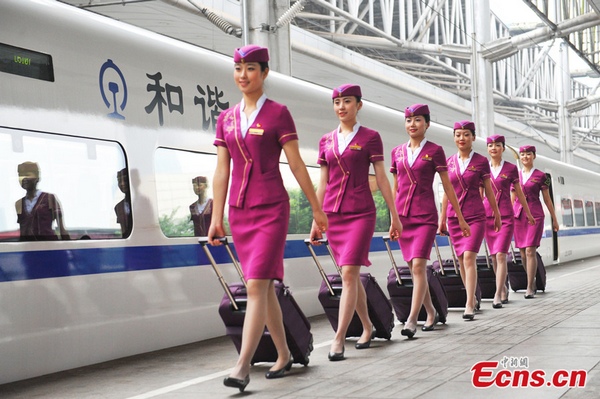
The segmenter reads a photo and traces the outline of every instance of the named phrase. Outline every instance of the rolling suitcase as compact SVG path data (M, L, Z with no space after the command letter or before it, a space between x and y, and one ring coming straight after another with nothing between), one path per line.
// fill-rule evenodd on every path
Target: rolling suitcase
M495 295L496 287L496 276L493 268L493 264L489 254L486 241L484 239L483 244L485 251L485 256L477 256L476 262L478 274L478 279L479 285L481 289L481 297L488 299L493 299Z
M466 301L466 291L460 275L459 264L450 237L447 236L452 255L451 259L442 260L437 243L437 239L434 243L437 259L432 265L434 270L438 273L447 295L448 301L448 307L465 307ZM481 294L481 289L478 282L477 284L476 291L476 309L480 310Z
M383 238L392 266L389 273L387 287L391 302L397 318L400 322L405 323L410 313L412 301L413 282L410 270L407 266L398 267L395 261L389 242L389 235ZM447 320L448 308L448 302L444 288L437 272L433 270L432 265L427 265L426 271L429 288L433 304L438 314L439 322L444 324ZM427 315L424 305L420 311L418 317L418 321L426 321Z
M527 289L527 275L521 257L520 251L515 251L511 243L511 253L507 256L508 274L509 282L511 289L515 292L521 289ZM537 264L538 264L535 281L536 285L536 290L544 292L546 287L546 270L540 254L536 250Z
M226 327L226 334L230 337L239 353L241 347L243 326L247 301L246 286L241 268L226 238L220 239L233 263L242 281L239 283L227 284L210 251L207 244L207 237L201 237L199 241L225 292L219 308L219 313ZM287 286L280 282L275 282L275 289L282 311L287 343L295 363L309 365L309 356L313 349L313 337L310 331L311 325L294 299ZM275 362L277 358L277 352L274 344L266 327L251 363L266 362Z
M390 302L373 276L368 273L361 273L360 278L366 292L369 315L375 330L373 337L387 339L391 339L391 332L394 326L394 319L392 309ZM333 329L337 332L340 295L342 290L342 284L341 271L336 262L326 239L321 239L318 241L324 244L338 272L331 274L326 274L309 239L304 240L314 260L323 280L319 291L318 298ZM346 333L346 337L358 337L362 334L363 330L362 324L357 314L355 313Z

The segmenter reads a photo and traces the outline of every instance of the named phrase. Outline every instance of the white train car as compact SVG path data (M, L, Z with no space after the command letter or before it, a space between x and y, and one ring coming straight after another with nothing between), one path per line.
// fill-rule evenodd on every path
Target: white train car
M240 95L232 80L233 59L50 0L5 0L0 3L0 187L0 317L0 384L223 335L224 329L216 310L223 293L193 234L189 206L196 200L191 179L204 175L210 181L215 167L214 124L220 111L239 101ZM562 228L557 242L546 223L547 235L540 250L548 264L599 254L600 247L589 244L599 236L600 212L599 175L538 157L536 166L552 175L556 205ZM317 145L322 134L337 125L330 98L331 90L271 72L267 81L268 96L289 106L299 131L301 151L314 181L318 182ZM283 158L282 169L292 200L292 215L285 262L286 282L308 316L322 313L316 294L321 280L303 243L310 225L305 204ZM17 174L17 165L27 161L39 164L39 190L54 194L60 205L68 240L21 241L15 207L24 195ZM367 101L360 114L361 123L381 131L387 153L405 139L402 113ZM385 212L383 208L379 231L371 244L373 265L370 270L384 286L389 264L380 236L385 234ZM445 146L448 155L454 151L450 128L433 124L427 137ZM215 252L229 281L237 279L222 250ZM131 216L124 227L117 220L118 209L124 200ZM129 184L119 187L117 173L123 171ZM332 87L347 82L331 82Z

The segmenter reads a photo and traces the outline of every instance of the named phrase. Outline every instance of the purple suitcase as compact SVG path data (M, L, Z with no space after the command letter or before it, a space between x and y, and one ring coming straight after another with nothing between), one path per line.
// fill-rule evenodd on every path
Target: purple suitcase
M452 253L452 259L442 259L439 250L437 243L437 241L434 241L435 251L436 249L437 260L433 262L433 268L439 275L447 295L449 307L464 307L466 302L466 291L461 277L457 258L451 241L449 236L447 236ZM476 306L476 310L480 310L481 294L481 289L478 282L477 284L476 291L476 298L477 302Z
M360 278L366 292L369 315L375 329L374 337L386 339L391 339L391 332L394 326L394 318L390 302L379 285L371 274L367 273L361 273ZM326 239L318 240L325 245L338 272L333 274L326 274L312 246L310 239L306 239L305 242L315 262L323 280L319 291L318 298L333 329L337 332L340 295L342 290L342 281L339 269ZM363 331L362 324L357 314L355 313L346 333L346 337L359 337Z
M515 251L511 244L511 252L507 257L508 273L508 277L511 289L515 292L519 290L527 288L527 275L522 262L520 251ZM546 286L546 270L540 254L536 250L536 254L538 266L536 273L536 290L545 292Z
M496 277L495 273L493 269L493 264L491 259L489 253L486 243L484 239L483 244L485 251L485 256L477 256L476 261L478 279L479 285L481 289L481 294L482 298L493 299L495 295L496 287Z
M410 313L412 301L413 282L410 270L407 265L398 267L393 256L389 242L389 235L383 238L392 266L389 273L387 287L391 302L397 318L400 322L405 323ZM432 265L427 265L427 278L430 292L433 304L438 314L440 323L445 323L447 319L448 309L448 300L440 278L437 272L433 270ZM418 316L418 320L426 322L427 314L423 305Z
M485 239L483 243L485 251L485 256L478 256L477 261L478 279L481 290L481 294L482 298L493 299L495 295L496 287L496 275L493 268L493 262L489 254L489 251ZM506 286L508 289L508 277L507 275Z
M230 337L239 353L241 348L242 332L245 315L245 310L247 301L246 288L241 268L226 238L221 240L239 275L243 282L227 285L208 247L206 237L201 237L199 241L225 292L219 308L219 313L226 327L226 334ZM294 299L287 286L280 282L275 282L275 290L281 307L287 342L295 363L309 365L309 356L313 349L313 337L310 331L311 327L310 323ZM275 362L277 358L277 352L274 344L266 327L251 363L266 362Z

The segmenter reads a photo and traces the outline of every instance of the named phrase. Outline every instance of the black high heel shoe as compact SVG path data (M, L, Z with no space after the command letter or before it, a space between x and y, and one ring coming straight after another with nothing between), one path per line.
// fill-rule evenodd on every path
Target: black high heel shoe
M405 336L409 339L412 339L416 333L416 328L412 329L404 328L401 331L401 335Z
M356 342L355 347L357 349L365 349L369 348L373 337L374 333L372 330L368 340L366 342L360 343Z
M340 361L345 359L344 353L345 351L345 347L343 347L342 350L342 352L329 352L328 355L328 359L331 361Z
M280 378L284 377L286 371L290 371L293 363L293 358L291 354L290 355L289 360L287 364L282 368L278 370L267 371L265 374L266 379L273 379Z
M439 322L439 315L436 310L436 312L433 324L429 325L423 325L422 327L422 331L432 331L434 330L434 326Z
M225 386L229 387L238 388L240 392L243 392L246 387L249 383L250 379L249 378L249 374L243 379L239 379L230 377L226 377L223 382Z

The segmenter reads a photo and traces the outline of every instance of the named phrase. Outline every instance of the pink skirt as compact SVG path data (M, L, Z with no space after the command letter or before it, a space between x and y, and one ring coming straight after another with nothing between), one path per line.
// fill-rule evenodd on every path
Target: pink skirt
M514 236L516 248L536 247L540 246L544 228L544 217L535 218L536 224L532 226L529 224L525 212L521 212L519 217L515 219Z
M376 220L376 212L370 213L357 213L347 214L333 213L327 213L328 221L329 226L326 235L335 259L337 263L340 267L346 265L370 266L371 264L368 258L371 241L374 233Z
M436 214L429 214L420 216L400 217L401 222L403 227L401 236L399 241L402 254L405 261L409 262L416 258L430 259L431 250L434 242L438 225Z
M494 231L494 217L487 217L486 222L485 239L489 249L490 254L494 255L498 253L508 253L510 248L510 244L512 240L514 228L514 216L510 215L501 217L501 223L502 221L501 229L497 232Z
M461 230L458 222L458 218L454 217L449 217L447 224L450 236L456 252L457 256L463 255L465 251L479 252L485 233L485 218L481 218L470 221L467 222L470 228L471 234L469 237L464 237Z
M290 211L289 200L277 203L248 208L229 207L229 221L234 244L246 280L255 279L274 279L282 281L284 273L284 251L288 228Z

